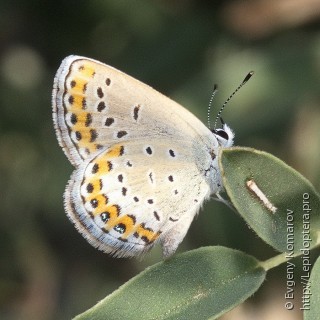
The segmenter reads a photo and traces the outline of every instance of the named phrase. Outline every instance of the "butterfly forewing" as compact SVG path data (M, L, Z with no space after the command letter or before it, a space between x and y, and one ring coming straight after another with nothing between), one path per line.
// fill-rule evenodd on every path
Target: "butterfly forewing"
M55 78L53 96L54 120L59 141L70 161L76 165L85 159L99 153L101 149L122 141L152 138L159 138L179 140L190 139L196 135L202 136L209 131L201 122L185 109L173 101L148 86L121 72L109 66L93 60L76 56L69 56L62 63Z

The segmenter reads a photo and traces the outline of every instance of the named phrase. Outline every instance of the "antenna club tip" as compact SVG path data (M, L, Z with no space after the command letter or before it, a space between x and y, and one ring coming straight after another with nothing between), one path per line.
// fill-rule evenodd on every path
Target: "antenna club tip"
M246 76L243 81L242 84L244 84L254 75L254 71L250 71Z

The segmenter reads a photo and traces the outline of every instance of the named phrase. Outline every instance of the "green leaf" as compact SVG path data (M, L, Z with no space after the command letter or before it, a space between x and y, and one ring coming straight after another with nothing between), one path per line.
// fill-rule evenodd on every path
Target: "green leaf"
M277 158L267 153L248 148L235 147L222 150L219 159L219 163L225 188L234 206L249 225L263 240L281 252L296 253L308 246L308 250L319 244L320 218L320 199L319 195L309 181L296 171ZM253 186L259 187L261 194ZM267 200L262 199L262 194ZM251 184L250 188L247 183Z
M312 269L311 276L309 280L307 285L303 284L303 300L305 304L301 306L304 308L304 320L311 320L318 319L320 314L320 258L318 258ZM309 306L308 304L309 301Z
M232 308L245 300L257 290L265 278L266 273L255 258L239 251L223 247L206 247L184 253L150 267L126 283L117 290L93 307L74 319L78 320L93 319L123 320L127 319L134 320L161 319L188 320L215 319Z

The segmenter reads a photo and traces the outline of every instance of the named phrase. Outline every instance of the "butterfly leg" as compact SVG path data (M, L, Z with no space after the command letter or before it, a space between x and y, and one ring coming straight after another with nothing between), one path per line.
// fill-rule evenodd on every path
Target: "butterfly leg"
M231 202L223 198L220 194L221 193L217 193L216 193L214 198L213 196L213 199L219 202L221 202L225 204L227 206L233 211L237 213L237 211L235 207L233 206Z

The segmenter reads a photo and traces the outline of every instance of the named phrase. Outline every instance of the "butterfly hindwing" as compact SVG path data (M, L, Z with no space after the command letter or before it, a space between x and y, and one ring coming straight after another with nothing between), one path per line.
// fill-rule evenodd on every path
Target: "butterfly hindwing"
M190 146L187 142L180 146L176 146L171 149L164 143L150 141L146 144L136 141L117 144L102 152L92 159L84 162L76 170L71 179L65 193L66 207L69 216L83 235L95 246L102 250L117 256L130 256L137 255L149 250L158 240L162 241L165 255L170 255L182 240L192 220L199 209L204 198L209 195L209 187L199 174L198 169L193 162L188 161Z

